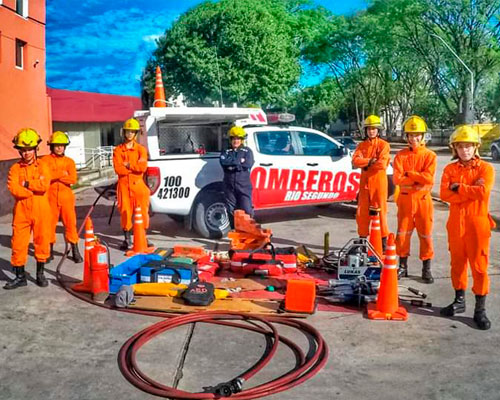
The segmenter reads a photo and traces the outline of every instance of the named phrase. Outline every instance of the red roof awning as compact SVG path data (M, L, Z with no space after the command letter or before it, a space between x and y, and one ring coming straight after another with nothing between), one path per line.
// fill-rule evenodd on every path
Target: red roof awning
M134 111L142 109L142 103L140 97L115 95L47 88L47 92L51 99L52 107L52 120L56 122L121 122L133 116Z

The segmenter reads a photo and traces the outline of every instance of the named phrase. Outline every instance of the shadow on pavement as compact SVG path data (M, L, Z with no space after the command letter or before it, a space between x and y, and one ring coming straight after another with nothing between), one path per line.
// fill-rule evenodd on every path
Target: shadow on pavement
M433 307L418 307L409 305L405 302L404 304L407 308L409 313L412 314L427 316L440 318L448 320L451 322L458 322L468 326L475 329L478 329L472 318L458 315L459 316L450 317L442 316L440 313L441 307L431 306Z

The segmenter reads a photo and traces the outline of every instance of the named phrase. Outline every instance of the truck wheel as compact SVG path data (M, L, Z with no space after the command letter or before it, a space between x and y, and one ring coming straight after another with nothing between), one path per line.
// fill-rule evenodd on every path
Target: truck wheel
M194 219L194 226L196 231L202 236L206 238L220 238L226 235L230 228L228 216L225 207L223 194L210 191L202 194L201 195L195 206Z

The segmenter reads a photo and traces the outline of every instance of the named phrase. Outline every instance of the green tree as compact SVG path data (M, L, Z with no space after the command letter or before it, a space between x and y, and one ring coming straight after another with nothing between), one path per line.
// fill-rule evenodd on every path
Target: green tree
M446 47L441 40L445 41L473 72L475 93L481 93L481 86L486 83L491 73L500 67L500 27L498 16L500 9L500 0L374 0L370 11L376 15L385 16L389 15L402 29L399 37L400 43L415 54L414 58L422 61L434 92L450 116L460 123L473 118L470 109L471 75L454 55Z
M145 69L142 84L147 102L151 103L151 95L154 91L153 75L156 65L160 65L163 72L165 87L172 93L178 94L182 93L190 104L211 105L215 100L227 104L235 102L239 104L256 103L266 106L280 102L298 82L301 70L299 61L300 33L304 31L303 26L307 19L299 20L305 1L267 0L223 0L216 2L205 2L183 14L157 42L157 48Z
M288 103L292 112L295 114L297 123L300 125L312 127L323 131L327 130L329 123L337 118L340 111L343 106L343 100L336 82L332 78L327 78L318 85L310 86L297 91L292 95Z

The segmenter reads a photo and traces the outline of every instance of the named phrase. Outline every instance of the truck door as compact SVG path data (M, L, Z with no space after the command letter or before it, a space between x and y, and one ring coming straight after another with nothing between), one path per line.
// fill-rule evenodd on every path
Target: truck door
M255 144L255 162L251 176L253 187L253 203L255 208L260 208L281 207L286 206L285 196L287 192L292 170L291 168L297 155L297 145L290 130L277 129L266 131L257 131L253 133Z
M350 201L355 199L359 188L359 172L352 169L351 158L343 146L334 140L313 131L302 131L298 130L293 132L297 138L299 155L296 156L297 160L294 164L294 168L303 171L300 176L290 182L289 189L286 198L301 199L293 201L303 204L309 204L339 201Z

